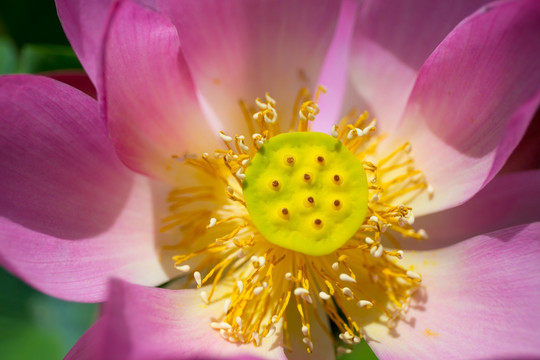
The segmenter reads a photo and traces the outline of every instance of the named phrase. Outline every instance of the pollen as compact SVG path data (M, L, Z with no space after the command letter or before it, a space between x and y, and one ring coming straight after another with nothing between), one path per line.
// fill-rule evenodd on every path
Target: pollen
M285 347L290 346L291 336L300 336L307 352L316 352L318 344L312 336L312 328L321 327L331 338L337 329L338 352L347 353L363 338L364 327L376 321L390 329L406 316L410 301L422 280L422 275L399 264L404 255L399 239L427 240L428 235L423 229L413 229L414 213L408 203L423 192L433 197L433 190L420 170L415 169L411 144L406 142L389 152L381 154L379 145L386 136L377 133L375 119L352 110L326 134L309 131L319 111L318 99L326 90L320 86L313 95L306 89L301 89L296 99L292 116L278 112L278 101L266 93L264 99L257 98L253 107L240 100L249 134L232 135L224 131L218 132L224 147L198 157L172 155L183 174L196 172L191 186L174 188L168 196L169 214L163 221L161 231L177 234L179 242L167 249L176 251L174 265L187 287L198 288L204 304L219 303L218 311L208 315L214 322L207 324L229 342L259 345L272 338L277 331L282 331ZM300 328L292 327L292 316L299 318Z

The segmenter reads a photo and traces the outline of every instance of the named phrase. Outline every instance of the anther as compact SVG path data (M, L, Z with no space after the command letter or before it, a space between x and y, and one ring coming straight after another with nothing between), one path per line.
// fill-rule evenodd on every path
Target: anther
M319 297L323 300L328 300L332 297L330 295L323 291L319 292Z
M308 336L309 330L307 326L305 325L303 325L302 328L302 332L304 336Z
M288 272L285 274L285 279L289 281L292 279L292 273Z
M363 307L368 307L368 308L373 306L373 303L367 300L360 300L359 302L358 300L357 306L362 308Z
M257 287L253 290L253 294L255 295L259 295L264 289L264 287L260 286L258 287Z
M316 219L315 218L314 223L316 226L321 226L322 222L322 220L320 219Z
M278 181L277 180L273 180L271 184L274 189L275 189L279 188L279 184L280 185Z
M229 308L231 304L231 299L229 298L227 298L224 303L224 308L223 308L225 316L228 312Z
M317 156L317 162L320 164L324 164L325 159L324 158L323 156Z
M348 274L342 273L339 275L339 279L342 281L356 283L356 280Z
M182 272L185 272L186 273L190 271L191 269L192 268L188 265L179 265L181 266L176 266L176 269Z
M241 292L242 294L243 288L243 282L240 280L237 281L237 286L240 294Z
M309 291L306 289L302 287L296 287L294 291L294 295L299 296L305 295L309 295Z
M335 208L339 208L341 204L340 200L336 200L338 199L334 200L333 204Z
M307 198L307 201L312 204L314 203L314 198L310 196L310 197Z
M413 271L408 270L406 274L409 278L417 280L421 280L421 276L417 273Z
M201 287L201 276L200 272L196 271L193 275L198 287Z
M338 346L337 350L338 354L348 354L352 352L352 349L347 348L340 346Z
M303 176L303 179L306 181L310 181L311 179L311 175L307 173L306 172Z
M219 135L224 142L230 142L234 139L233 138L220 131L219 134Z
M354 296L352 292L349 287L344 287L342 290L342 292L345 296L349 298L353 298Z
M282 214L286 216L287 214L288 216L289 212L287 208L282 208L281 211Z
M216 225L217 221L217 219L215 218L211 218L209 224L208 226L207 224L207 228L210 228Z
M336 174L336 175L333 176L333 179L335 183L339 183L341 181L341 177L340 176Z

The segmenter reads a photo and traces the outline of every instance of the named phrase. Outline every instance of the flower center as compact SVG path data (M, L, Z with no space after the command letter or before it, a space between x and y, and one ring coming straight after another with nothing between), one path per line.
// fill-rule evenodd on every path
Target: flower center
M281 328L285 347L289 346L291 336L300 336L308 352L313 352L312 326L321 327L330 336L335 328L343 345L336 350L347 352L362 339L365 325L384 322L391 329L406 313L412 296L422 280L412 267L403 267L398 262L403 256L398 238L427 239L426 231L413 229L414 216L407 202L423 191L433 193L422 172L414 167L410 144L406 142L390 153L378 154L378 145L385 137L376 133L374 118L370 122L368 114L352 111L330 130L330 135L310 132L310 123L318 113L317 98L324 90L321 86L313 98L305 88L300 91L290 121L278 120L276 101L267 94L265 102L258 98L254 109L240 102L251 135L231 135L220 132L225 148L200 156L172 157L178 159L184 175L196 168L195 178L201 184L172 190L168 197L170 213L160 231L179 231L180 242L170 248L176 249L175 266L181 273L192 273L184 285L199 287L202 300L207 304L221 302L223 311L209 314L213 327L228 341L259 344ZM288 122L288 130L282 130Z
M297 132L280 134L269 139L253 158L245 173L246 177L243 182L243 194L249 214L253 223L266 240L276 245L308 255L326 255L338 249L355 234L365 218L368 200L368 188L366 175L361 162L338 140L326 134L313 132Z

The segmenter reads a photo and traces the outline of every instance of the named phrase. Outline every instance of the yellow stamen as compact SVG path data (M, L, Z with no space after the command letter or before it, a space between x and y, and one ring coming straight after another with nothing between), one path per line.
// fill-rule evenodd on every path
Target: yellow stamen
M410 205L391 202L424 191L433 192L422 173L414 167L410 144L405 143L386 156L378 155L378 146L385 136L376 132L376 121L365 112L350 111L331 131L333 148L342 146L354 162L341 164L338 171L326 171L340 162L329 151L321 152L319 139L310 145L308 139L326 134L282 134L276 100L266 93L264 101L257 98L253 109L240 100L240 105L250 134L232 136L223 131L219 133L225 148L194 158L178 159L180 165L197 169L205 185L174 189L168 197L170 215L165 218L161 231L179 231L183 238L175 247L181 253L173 258L177 269L183 273L192 271L190 286L194 280L198 288L208 286L203 295L205 302L223 301L223 311L212 325L226 339L233 342L251 343L258 346L276 331L277 326L282 326L286 346L290 346L289 332L291 328L286 309L293 307L300 319L300 335L308 353L318 349L312 338L313 326L320 326L332 336L316 309L322 309L339 330L341 342L350 347L361 340L364 326L374 319L385 318L391 328L407 309L411 297L421 281L420 275L398 264L404 253L397 248L396 234L419 240L428 238L424 230L413 230L414 216ZM312 233L327 231L337 236L344 233L347 207L360 191L366 191L365 207L353 230L340 242L318 253L274 239L255 217L264 217L291 224L305 217ZM288 129L303 133L308 132L319 110L318 101L325 88L318 87L312 100L308 89L300 89ZM346 194L335 192L350 181L350 168L361 169L354 177L360 177L366 187L352 189ZM287 241L310 244L314 237L302 237L308 226ZM297 187L280 200L273 202L293 181ZM264 151L268 161L257 171L258 159ZM255 202L249 200L248 191L254 191L259 200ZM271 203L273 211L266 212L263 207ZM253 190L251 186L259 180L261 185ZM299 228L297 224L286 231L293 232ZM304 214L296 219L297 212ZM310 189L304 194L300 189Z

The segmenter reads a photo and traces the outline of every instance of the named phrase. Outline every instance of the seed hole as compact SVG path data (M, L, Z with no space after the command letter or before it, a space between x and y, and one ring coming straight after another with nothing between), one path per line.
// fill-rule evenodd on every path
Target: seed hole
M315 200L314 199L312 196L310 196L305 199L304 204L307 207L313 207L314 205Z
M341 208L341 204L340 200L336 200L338 199L334 200L333 205L335 209L339 209Z
M324 164L325 160L323 156L317 156L317 162L320 164Z
M308 182L311 181L312 178L310 174L306 173L303 176L304 181Z
M291 166L295 164L295 158L292 156L288 156L287 158L286 156L285 163L290 166Z
M288 209L286 208L282 208L281 213L284 215L288 215L289 213Z
M322 228L322 220L317 218L318 219L315 219L313 223L315 228L319 229Z
M340 184L342 181L341 177L337 174L333 176L333 180L336 184Z
M279 190L280 188L280 184L278 180L273 180L270 185L271 185L271 188L275 190Z

